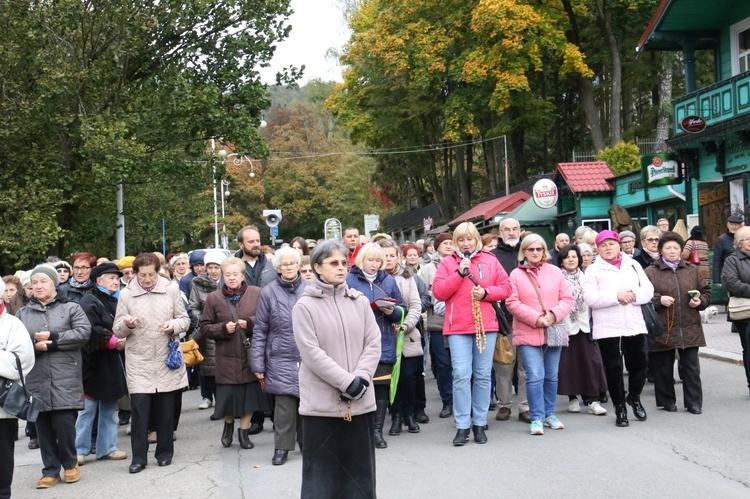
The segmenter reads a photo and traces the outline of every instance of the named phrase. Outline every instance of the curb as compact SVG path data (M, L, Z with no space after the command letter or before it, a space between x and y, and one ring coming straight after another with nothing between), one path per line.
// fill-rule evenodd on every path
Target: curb
M732 363L738 365L743 365L742 355L737 353L727 352L711 348L700 348L699 351L699 356L716 360Z

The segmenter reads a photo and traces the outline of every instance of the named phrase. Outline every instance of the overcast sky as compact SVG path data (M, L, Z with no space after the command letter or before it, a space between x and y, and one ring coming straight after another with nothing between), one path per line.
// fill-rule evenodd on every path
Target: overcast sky
M328 49L333 47L339 50L348 39L348 31L341 11L336 0L291 0L291 6L295 13L289 19L292 29L289 37L277 47L270 67L261 69L261 78L265 83L274 84L276 72L289 65L300 66L304 64L306 68L303 78L299 83L303 85L312 78L318 77L324 80L342 81L341 69L336 60L327 60L325 56Z

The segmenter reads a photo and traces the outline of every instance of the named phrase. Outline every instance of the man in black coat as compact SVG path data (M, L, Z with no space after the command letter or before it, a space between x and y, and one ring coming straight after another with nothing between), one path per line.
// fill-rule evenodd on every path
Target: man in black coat
M744 224L744 216L735 214L729 216L726 221L727 231L717 239L714 250L712 276L713 282L716 286L721 286L721 275L726 258L734 252L734 235Z

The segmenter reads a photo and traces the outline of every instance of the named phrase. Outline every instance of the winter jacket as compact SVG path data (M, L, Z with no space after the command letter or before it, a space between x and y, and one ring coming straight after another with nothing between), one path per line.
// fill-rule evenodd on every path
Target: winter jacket
M723 269L720 277L723 281L730 296L735 296L745 298L750 298L750 256L741 250L737 249L725 260Z
M421 302L415 278L412 274L410 269L399 266L393 274L407 308L404 324L405 332L402 353L404 357L416 357L425 354L421 344L421 335L417 325L421 317Z
M191 286L191 290L189 298L189 309L192 314L192 322L198 325L195 335L200 346L200 350L204 357L203 361L200 365L200 374L203 376L215 376L215 341L200 334L200 323L207 296L218 289L218 283L210 279L207 274L201 274L193 278Z
M263 287L269 284L275 280L278 273L273 266L272 262L267 259L265 254L261 253L254 265L250 266L249 262L245 261L245 281L248 286ZM242 259L244 255L242 250L240 250L234 255L238 258Z
M431 299L431 303L427 310L427 320L426 325L427 331L442 331L444 322L444 313L438 313L436 310L436 301L433 295L432 289L434 278L440 263L440 260L423 265L420 270L419 276L425 283Z
M58 295L61 300L67 301L71 301L76 303L80 303L83 296L90 293L96 286L95 282L90 282L86 287L74 287L69 284L74 278L71 276L67 283L60 285L58 291Z
M251 369L253 373L264 373L266 391L270 394L299 396L298 372L301 359L294 337L292 326L292 311L295 304L301 297L309 282L298 276L294 282L284 281L278 273L276 281L263 288L260 295L253 332L251 355Z
M355 266L351 270L346 281L348 287L359 291L372 303L380 298L388 297L398 300L392 314L386 315L377 307L371 308L381 333L381 346L382 350L380 362L387 364L394 364L396 360L396 349L393 325L398 325L401 318L401 311L398 306L405 307L402 296L394 278L383 270L379 270L373 282L369 282L361 269Z
M699 311L707 308L711 302L711 288L707 280L702 277L698 266L682 260L674 270L665 263L662 258L644 271L654 287L654 295L652 300L657 311L660 315L665 328L673 322L672 330L658 337L649 336L649 351L661 351L706 346L701 317ZM690 301L689 290L700 290L700 304L696 309L689 306ZM661 296L670 296L676 299L672 307L664 307L661 303Z
M641 309L641 305L645 304L653 298L653 287L640 265L627 255L622 254L622 260L620 268L608 263L601 257L597 258L587 269L582 280L583 293L584 299L592 310L594 339L627 336L633 336L647 333ZM636 297L635 303L620 304L617 298L617 293L622 290L632 290Z
M653 263L654 263L655 259L645 251L641 251L641 253L631 258L640 265L643 270Z
M21 321L4 309L0 314L0 377L12 381L19 382L20 378L14 353L19 357L21 364L21 369L26 380L35 363L35 351L29 332ZM0 419L9 419L14 417L4 412L0 406Z
M302 359L299 372L300 406L300 415L339 418L346 415L348 403L340 400L341 393L347 389L358 375L371 384L360 399L351 402L350 409L352 417L375 411L375 392L372 379L381 357L381 332L371 308L369 298L343 284L334 286L320 280L313 282L307 287L291 313L295 340Z
M113 331L118 338L127 338L125 349L125 363L128 388L131 394L147 394L180 390L188 385L185 363L178 369L170 369L165 364L169 349L168 344L171 339L177 339L180 334L188 330L190 321L178 286L166 278L159 276L154 289L149 292L142 288L137 278L133 278L125 289L121 290ZM129 316L137 318L138 322L132 330L125 324L124 317ZM162 332L162 326L169 321L174 329L170 336Z
M433 294L436 299L446 303L446 312L443 330L443 335L458 334L476 334L472 307L472 295L471 291L474 285L470 279L461 275L458 271L462 256L453 253L442 260L433 282ZM491 254L479 251L472 258L469 270L476 280L486 291L486 295L480 302L480 308L485 332L499 332L499 326L494 310L489 302L504 300L509 297L512 291L512 286L505 271L497 259Z
M226 328L226 324L235 321L230 301L220 289L207 296L201 320L201 333L208 338L215 340L216 347L215 383L221 384L235 385L258 381L250 368L249 353L245 343L246 338L252 342L257 307L261 291L260 287L248 286L236 306L238 319L247 320L248 330L237 328L231 335Z
M575 310L575 303L568 316L567 314L564 321L568 332L569 336L573 336L581 332L591 334L591 309L584 301L581 305L575 318L571 317L575 314L571 313ZM571 290L571 295L575 297L573 287L569 280L568 284ZM582 281L584 273L581 271L579 283Z
M496 248L490 251L490 254L494 255L498 260L508 276L512 271L516 269L518 265L518 252L520 247L520 243L513 247L507 244L502 240L498 240L498 244Z
M124 361L120 351L115 350L115 339L112 330L118 302L117 298L95 287L90 294L85 295L82 299L80 305L84 311L91 325L91 334L87 343L82 350L83 381L84 393L95 400L115 401L127 394L127 385L124 369Z
M26 379L28 389L35 395L40 403L40 411L45 412L55 410L73 409L78 410L83 409L83 393L81 359L81 348L87 343L91 330L91 326L82 308L76 303L62 300L57 296L45 306L33 297L28 305L17 312L17 316L27 329L32 339L35 332L47 331L51 333L47 351L35 351L36 363Z
M519 267L512 271L509 278L512 285L512 293L506 300L506 306L514 317L513 326L513 344L517 346L522 345L541 346L546 344L545 327L536 327L536 321L547 311L551 311L555 316L557 322L562 322L573 308L574 300L570 291L570 287L560 269L547 263L543 263L540 267L533 269L527 266ZM544 308L540 303L535 287L543 299Z
M718 238L714 247L712 277L714 283L721 283L722 274L726 259L735 252L734 241L734 234L728 231L728 230Z

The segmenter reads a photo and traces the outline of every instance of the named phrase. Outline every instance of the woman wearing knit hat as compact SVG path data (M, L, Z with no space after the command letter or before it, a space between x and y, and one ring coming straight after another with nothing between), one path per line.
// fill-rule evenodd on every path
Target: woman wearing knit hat
M68 262L61 260L62 261L55 262L54 266L57 271L58 275L58 283L61 285L67 283L69 279L73 272L72 266Z
M86 343L90 335L90 324L84 312L77 303L62 299L56 289L58 277L55 267L43 263L31 270L31 281L33 296L28 305L17 312L17 316L32 336L36 355L36 364L26 379L28 389L35 394L41 408L36 424L41 455L44 466L41 479L37 483L37 488L44 489L60 482L60 472L62 467L65 481L69 483L78 481L80 477L75 446L75 425L78 411L84 408L81 363L81 349Z

